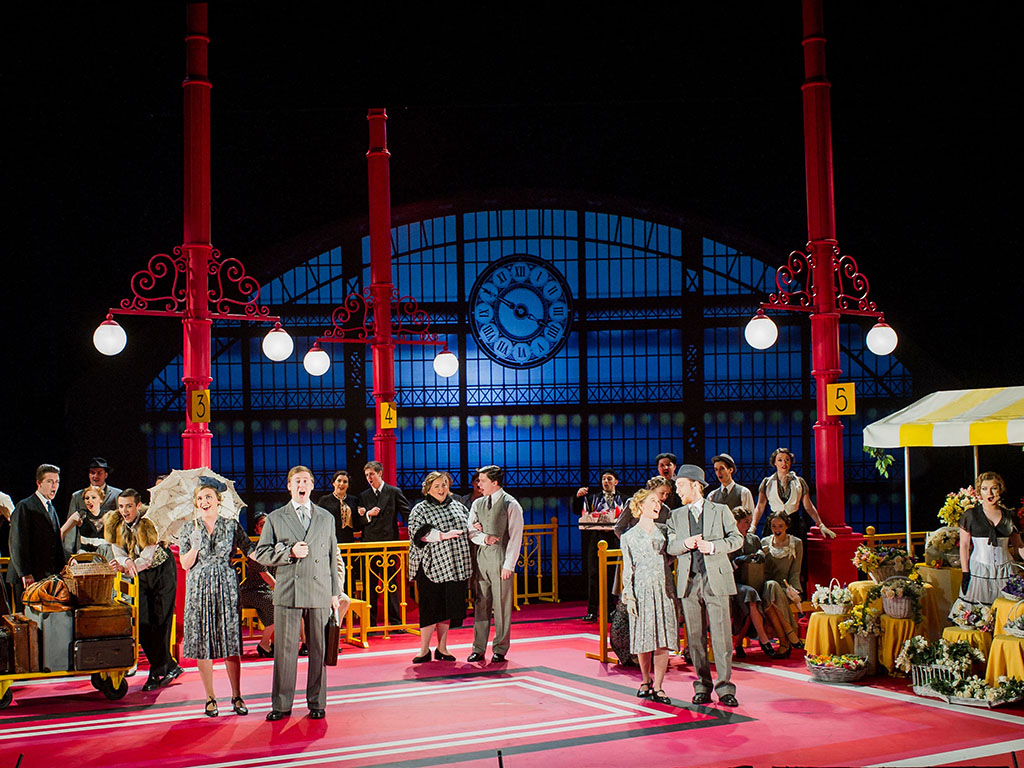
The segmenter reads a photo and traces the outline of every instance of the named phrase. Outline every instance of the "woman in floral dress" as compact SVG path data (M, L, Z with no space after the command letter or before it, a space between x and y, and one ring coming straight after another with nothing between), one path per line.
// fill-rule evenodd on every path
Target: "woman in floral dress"
M195 517L184 524L179 535L181 565L187 571L185 602L183 655L196 659L206 694L205 715L215 717L218 713L212 670L213 659L224 658L232 693L231 704L237 715L249 714L240 692L240 659L242 650L238 604L238 578L230 562L236 549L249 550L253 545L236 521L219 517L218 511L224 488L218 481L203 477L195 493Z

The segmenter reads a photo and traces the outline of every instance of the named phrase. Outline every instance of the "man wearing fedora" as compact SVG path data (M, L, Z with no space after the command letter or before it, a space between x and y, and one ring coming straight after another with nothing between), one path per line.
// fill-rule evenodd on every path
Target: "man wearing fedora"
M683 505L674 510L668 524L667 554L677 556L677 594L681 597L687 631L688 647L697 677L694 683L693 705L705 705L711 701L712 680L707 650L707 637L710 632L718 679L714 687L722 705L737 706L735 687L731 680L732 642L730 611L730 595L737 593L728 553L742 546L743 538L728 507L702 498L706 483L703 469L695 465L685 464L677 467L676 488Z
M747 510L752 514L755 508L753 496L749 488L734 482L734 476L737 466L732 456L726 453L721 453L712 459L713 469L720 483L720 487L709 493L707 499L716 503L723 504L731 509L741 507Z
M73 493L68 510L68 518L73 512L78 512L80 516L84 517L87 510L83 496L88 487L93 486L100 488L106 496L100 507L104 513L118 510L117 496L121 493L121 489L107 484L107 479L111 470L106 460L101 457L92 457L88 469L89 485L84 488Z

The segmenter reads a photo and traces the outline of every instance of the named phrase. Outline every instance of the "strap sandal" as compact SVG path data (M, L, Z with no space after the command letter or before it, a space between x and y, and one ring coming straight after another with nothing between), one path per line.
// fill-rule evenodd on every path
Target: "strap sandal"
M663 689L659 689L653 693L651 697L651 700L658 703L667 705L671 705L672 701L669 697L666 696Z
M241 696L238 696L231 699L232 706L235 713L242 716L247 715L249 712Z
M651 683L642 683L640 687L636 693L636 697L644 699L651 698L654 692L653 691Z
M209 717L217 717L219 713L218 710L217 701L215 697L211 697L206 700L204 713Z

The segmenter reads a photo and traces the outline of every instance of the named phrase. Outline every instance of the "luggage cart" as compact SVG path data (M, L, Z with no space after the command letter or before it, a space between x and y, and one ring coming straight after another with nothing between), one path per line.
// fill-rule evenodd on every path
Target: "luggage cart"
M139 652L138 634L139 628L139 590L137 578L130 578L118 573L114 587L115 601L131 606L133 651L131 665L125 666L93 670L61 670L49 672L34 672L15 674L0 674L0 710L7 708L14 701L12 686L22 680L34 680L47 678L90 677L91 684L109 700L119 700L127 694L128 688L127 676L137 667Z

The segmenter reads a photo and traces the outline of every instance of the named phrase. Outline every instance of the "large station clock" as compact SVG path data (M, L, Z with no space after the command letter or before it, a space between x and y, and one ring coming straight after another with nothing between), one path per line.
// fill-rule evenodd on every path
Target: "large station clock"
M472 288L469 298L472 331L480 347L489 357L506 366L525 368L536 366L553 357L567 340L572 320L572 296L563 275L547 261L530 255L516 254L504 258L490 265L480 274Z

